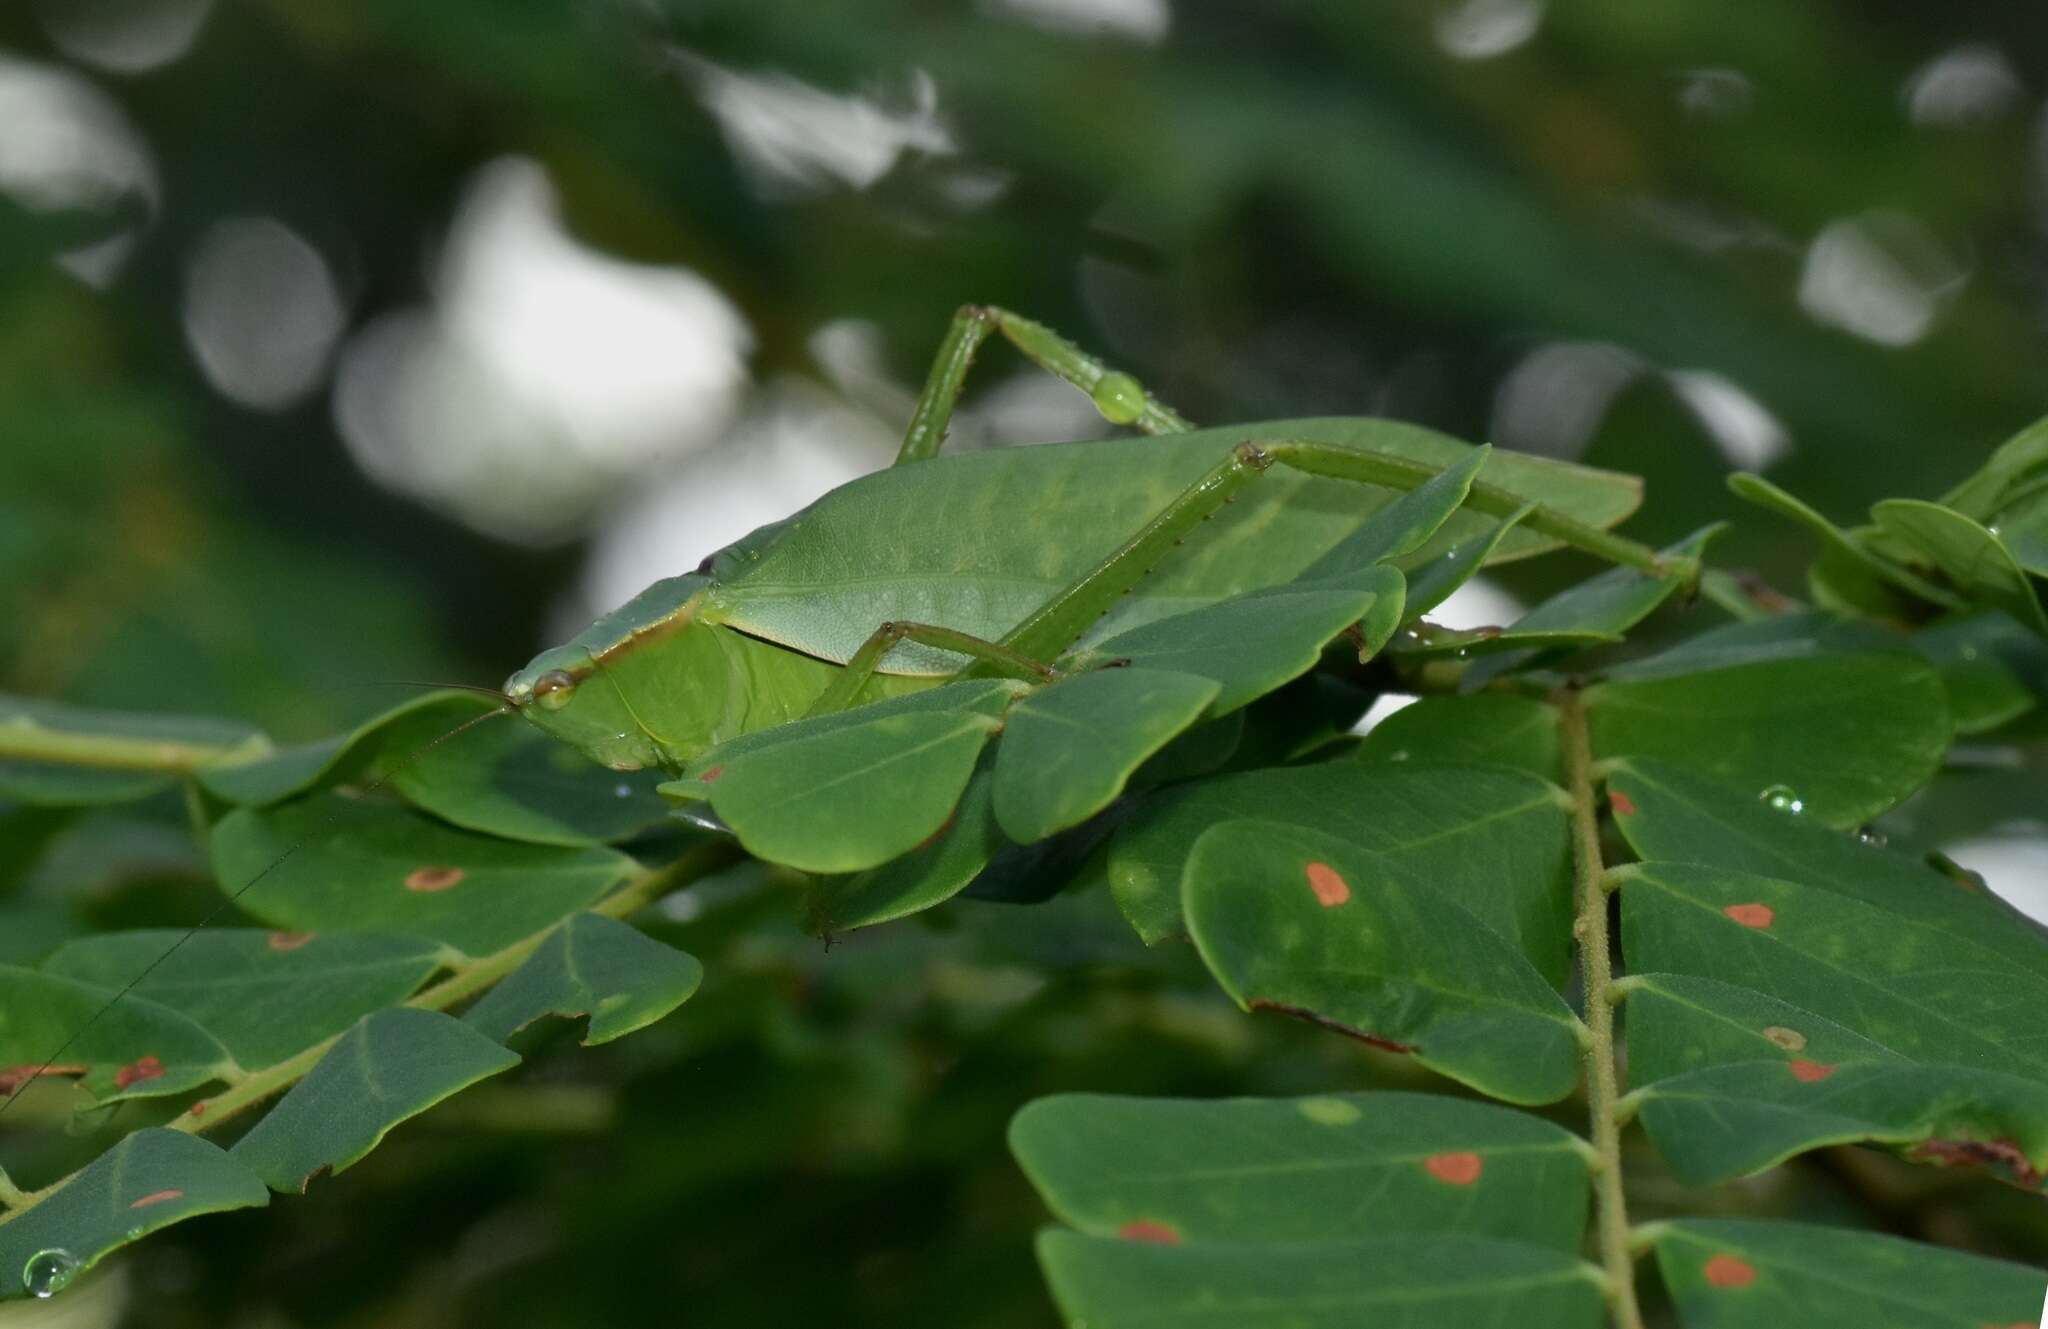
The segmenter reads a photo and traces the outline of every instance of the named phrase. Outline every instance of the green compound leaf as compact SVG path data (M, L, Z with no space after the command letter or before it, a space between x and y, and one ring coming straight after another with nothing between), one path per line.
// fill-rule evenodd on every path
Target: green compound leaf
M1613 772L1607 785L1616 823L1643 859L1707 864L1801 883L1871 905L1996 954L2012 966L2039 977L2048 977L2048 931L1993 896L1898 854L1741 795L1674 766L1638 759Z
M1490 561L1506 537L1535 508L1527 506L1508 516L1489 529L1463 538L1439 555L1406 572L1407 587L1405 616L1411 619L1419 618L1439 606Z
M1522 770L1554 783L1561 782L1557 711L1547 703L1502 693L1475 693L1467 696L1428 696L1390 715L1366 735L1354 758L1359 761L1396 763L1410 761L1502 766Z
M1303 583L1351 575L1384 561L1397 559L1423 546L1462 505L1480 469L1492 452L1483 444L1412 491L1402 494L1370 517L1365 523L1309 566L1295 580Z
M1687 584L1679 573L1654 578L1632 568L1616 567L1595 576L1540 603L1521 618L1503 628L1490 627L1460 632L1432 632L1421 636L1405 649L1411 653L1440 653L1450 651L1474 653L1620 642L1625 631L1643 620ZM1697 558L1724 527L1719 524L1705 528L1661 552L1668 558Z
M1933 503L1907 499L1892 499L1874 505L1871 513L1883 530L1911 547L1976 602L2000 609L2036 632L2048 637L2048 617L2027 574L1997 535L1963 514Z
M1119 906L1148 944L1182 932L1182 879L1192 846L1207 828L1257 809L1265 820L1336 836L1373 863L1377 878L1398 878L1409 890L1429 892L1466 911L1512 945L1548 980L1561 987L1569 973L1572 902L1567 819L1557 789L1538 777L1498 768L1444 766L1419 762L1389 764L1350 762L1242 773L1169 792L1138 811L1112 842L1109 859L1110 882Z
M271 925L295 931L321 933L361 931L429 938L472 957L491 954L587 907L635 870L634 861L610 849L553 847L516 842L460 831L408 810L328 797L294 802L270 810L240 809L221 820L211 834L211 851L216 877L230 893L254 881L236 900L241 909Z
M174 787L175 778L161 773L162 767L178 765L198 772L209 765L257 757L269 751L269 740L251 727L215 718L103 711L26 698L0 695L0 730L25 740L33 738L73 756L75 761L0 760L0 798L48 806L89 806L141 799ZM114 748L127 749L146 744L154 757L152 770L93 769L92 762L118 760Z
M88 983L36 970L0 965L0 1099L29 1081L44 1064L56 1059L48 1074L76 1079L96 1098L103 1100L176 1094L237 1070L234 1060L219 1040L186 1015L132 993L115 1000L120 988Z
M279 1193L303 1192L320 1175L345 1170L372 1150L392 1128L467 1087L518 1064L519 1058L482 1034L439 1012L400 1007L371 1014L345 1033L300 1082L234 1146L231 1155Z
M1684 1061L1706 1061L1709 1046L1727 1048L1731 1020L1769 1020L1754 1029L1767 1048L1749 1044L1732 1064L1647 1083L1638 1093L1646 1127L1681 1179L1704 1184L1768 1166L1804 1149L1858 1138L1905 1147L1909 1157L1995 1167L2022 1185L2038 1185L2048 1161L2048 979L1953 934L1817 887L1698 865L1649 863L1631 873L1622 889L1624 952L1645 969L1712 976L1748 987L1782 1005L1733 1011L1709 988L1693 1005L1668 1005L1638 1034L1677 1040Z
M1066 1323L1096 1329L1377 1329L1435 1329L1455 1325L1509 1325L1522 1329L1596 1329L1602 1322L1603 1298L1597 1272L1571 1256L1541 1247L1449 1235L1387 1237L1369 1241L1280 1244L1205 1242L1180 1245L1089 1236L1057 1229L1040 1235L1037 1252Z
M141 975L133 994L187 1015L219 1040L243 1068L274 1065L345 1030L363 1015L406 1000L441 963L441 946L421 938L348 932L330 935L210 928L192 935L168 929L103 934L67 943L42 964L41 969L115 991Z
M692 956L651 939L633 927L601 915L586 913L574 916L547 937L532 957L478 1001L462 1022L500 1043L535 1021L549 1015L572 1019L589 1017L585 1045L603 1044L646 1027L673 1011L695 993L703 977L702 965Z
M1899 801L1931 779L1953 735L1944 690L1935 669L1915 654L1859 652L1773 659L1662 677L1640 677L1596 685L1584 694L1594 755L1602 759L1647 757L1678 762L1753 796L1771 795L1786 804L1799 803L1805 817L1834 827L1859 824Z
M1580 1025L1554 989L1512 946L1440 891L1384 869L1383 861L1336 837L1271 823L1236 820L1203 833L1188 859L1183 893L1190 935L1217 980L1243 1009L1280 1011L1413 1056L1419 1063L1499 1099L1526 1104L1554 1102L1570 1093L1577 1081Z
M313 789L366 774L387 750L387 731L402 725L422 743L495 708L488 702L470 693L438 692L411 699L363 723L347 735L260 755L246 762L224 763L201 771L198 778L203 789L225 802L247 806L267 806Z
M2025 427L1997 448L1980 468L1943 497L1943 505L1982 521L1989 521L2015 491L2038 478L2043 468L2048 466L2048 418L2042 418Z
M935 835L909 852L866 872L818 881L812 887L808 924L811 931L827 937L899 918L938 905L962 891L986 868L1006 842L996 820L993 792L996 756L986 750L950 818Z
M1687 1219L1656 1224L1654 1246L1660 1273L1688 1329L1862 1329L2030 1329L2039 1320L2048 1274L2028 1267L1885 1236L1787 1222Z
M216 1146L188 1134L151 1127L131 1133L31 1209L0 1218L0 1301L32 1295L50 1296L113 1251L158 1230L198 1215L268 1205L269 1193L255 1175Z
M847 873L872 868L908 852L938 832L954 812L984 746L1000 722L979 712L950 710L898 711L855 723L826 725L804 720L782 728L804 731L743 750L701 770L694 781L750 854L812 873ZM695 793L686 777L661 789L678 797Z
M1211 679L1150 669L1103 669L1066 679L1022 698L1011 708L997 753L993 794L997 820L1010 840L1026 845L1082 822L1114 801L1138 766L1196 721L1219 693L1219 685Z
M1061 1221L1092 1236L1146 1233L1159 1240L1311 1242L1368 1238L1384 1234L1395 1214L1406 1231L1493 1237L1576 1253L1584 1236L1590 1147L1561 1128L1524 1113L1444 1096L1371 1092L1288 1099L1180 1100L1069 1094L1034 1101L1017 1114L1010 1129L1010 1146L1032 1182Z
M1210 716L1228 714L1314 668L1325 645L1355 623L1370 617L1387 628L1396 620L1403 589L1401 574L1391 567L1377 566L1327 579L1268 588L1138 627L1102 642L1087 654L1092 661L1125 660L1134 668L1191 674L1216 681L1222 691L1209 705Z
M1872 614L1888 616L1899 608L1899 590L1946 608L1961 608L1961 599L1872 549L1865 541L1835 525L1808 504L1762 477L1741 472L1728 476L1728 486L1737 496L1802 524L1822 540L1823 554L1815 569L1826 584L1838 592L1832 598Z
M496 836L545 844L579 846L620 841L668 821L671 809L655 790L665 777L660 771L616 772L601 766L579 752L513 716L486 721L454 741L430 747L449 730L436 712L425 712L393 722L382 732L384 758L402 760L394 769L390 783L406 800L456 825Z
M2039 640L2002 613L1985 613L1936 625L1913 634L1911 646L1934 664L1942 678L1957 732L1973 734L1989 731L2035 708L2040 700L2023 680L2048 678L2048 652Z

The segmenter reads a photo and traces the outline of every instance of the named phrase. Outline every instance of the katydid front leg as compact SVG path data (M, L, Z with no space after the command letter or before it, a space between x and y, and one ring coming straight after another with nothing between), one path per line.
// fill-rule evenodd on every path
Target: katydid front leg
M1281 440L1240 443L1211 471L1201 477L1126 542L1000 639L1000 645L1032 659L1057 659L1176 545L1277 463L1312 475L1411 491L1438 474L1438 469L1403 458L1311 441ZM1606 560L1653 577L1698 577L1698 560L1675 562L1638 542L1608 532L1494 486L1474 482L1462 505L1502 518L1528 509L1521 524ZM970 665L962 674L980 677L984 666Z
M907 640L970 657L991 674L1046 683L1057 676L1053 667L997 643L940 626L898 621L881 624L806 711L806 717L834 713L849 707L895 645Z
M1193 426L1154 398L1131 376L1114 370L1044 325L992 306L968 305L958 310L940 347L894 465L926 459L939 452L975 353L991 332L999 332L1035 364L1084 392L1110 423L1134 426L1149 434L1188 432Z

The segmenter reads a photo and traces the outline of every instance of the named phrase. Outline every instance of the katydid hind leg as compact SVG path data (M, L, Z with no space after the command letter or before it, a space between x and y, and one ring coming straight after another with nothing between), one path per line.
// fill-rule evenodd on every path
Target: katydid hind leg
M991 333L999 333L1031 362L1083 392L1109 423L1133 426L1149 434L1186 433L1193 425L1152 395L1131 375L1114 369L1044 325L992 305L963 305L956 313L936 354L894 465L935 457L943 445L967 375L978 349Z
M1012 677L1034 682L1049 682L1057 673L1051 665L998 643L942 626L893 620L878 626L806 712L807 717L835 713L852 705L895 646L907 641L969 657L978 676Z

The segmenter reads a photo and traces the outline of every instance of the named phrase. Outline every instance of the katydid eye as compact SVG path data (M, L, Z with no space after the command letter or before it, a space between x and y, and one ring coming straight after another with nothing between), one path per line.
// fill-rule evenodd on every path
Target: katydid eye
M564 671L557 670L544 673L535 681L532 691L533 699L546 710L560 710L570 702L578 686L576 678Z

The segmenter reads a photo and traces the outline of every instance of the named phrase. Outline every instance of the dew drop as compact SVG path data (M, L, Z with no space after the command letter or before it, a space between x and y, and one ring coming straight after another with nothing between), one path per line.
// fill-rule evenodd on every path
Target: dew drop
M1857 833L1857 838L1859 842L1867 846L1880 849L1885 848L1889 842L1885 832L1867 826L1860 829Z
M1141 385L1131 376L1120 373L1108 373L1099 380L1091 395L1095 406L1105 419L1114 424L1131 425L1143 416L1146 403L1146 395Z
M632 786L625 783L620 783L615 786L614 795L618 798L622 799L631 798L633 791Z
M27 1291L38 1299L49 1299L69 1284L80 1270L79 1260L69 1252L59 1247L36 1252L25 1264L22 1277Z
M1782 784L1773 784L1760 792L1759 798L1773 809L1797 815L1804 811L1804 802L1790 786Z

